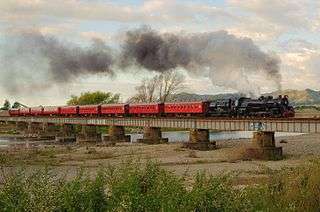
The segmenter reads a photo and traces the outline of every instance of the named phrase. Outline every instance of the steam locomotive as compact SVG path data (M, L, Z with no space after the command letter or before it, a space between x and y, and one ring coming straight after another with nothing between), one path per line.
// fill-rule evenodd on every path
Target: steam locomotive
M51 116L74 117L96 116L103 117L125 117L129 116L134 117L175 117L186 116L190 117L194 116L209 117L260 117L285 118L294 117L295 113L293 107L289 105L288 96L274 98L270 96L266 97L263 96L257 99L242 97L236 100L234 99L222 99L211 101L187 102L154 103L122 104L109 104L91 105L69 106L49 106L29 107L17 109L10 109L9 112L10 116Z
M295 113L293 107L289 105L288 95L283 96L285 97L280 96L274 99L271 95L266 97L262 96L257 99L242 97L237 100L228 99L218 100L211 103L209 107L209 114L212 116L216 116L239 117L264 117L281 118L279 117L285 118L294 117Z

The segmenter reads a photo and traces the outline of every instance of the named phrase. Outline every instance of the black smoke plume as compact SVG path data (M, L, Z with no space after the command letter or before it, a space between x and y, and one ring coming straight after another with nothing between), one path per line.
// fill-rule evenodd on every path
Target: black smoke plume
M111 76L116 74L115 70L119 71L133 66L160 73L180 68L186 70L189 74L209 77L214 85L235 89L241 92L257 94L263 86L268 85L280 89L281 76L279 72L280 59L262 51L248 38L239 38L225 31L186 34L180 33L160 33L145 26L137 29L128 31L121 47L119 55L115 55L113 50L108 47L100 40L93 40L92 45L85 47L75 44L63 42L52 36L46 36L38 32L32 31L16 33L8 38L3 46L0 57L0 66L2 74L0 85L12 94L22 91L46 88L52 84L67 83L82 75L103 73Z
M19 32L7 37L5 44L2 49L2 53L0 57L4 79L0 80L2 86L11 94L17 93L20 91L36 88L47 88L54 84L65 83L73 81L77 77L87 74L105 73L109 75L113 75L112 65L114 61L111 49L107 47L103 41L95 39L89 47L82 47L78 45L61 41L52 36L47 36L35 31L29 31L25 32Z
M127 32L125 41L122 47L121 67L138 66L150 70L158 72L163 72L178 68L183 68L189 72L209 76L212 81L215 85L224 86L248 93L252 92L257 93L262 86L258 84L256 78L262 77L261 81L271 81L279 90L280 86L281 76L279 72L279 64L280 62L278 58L265 53L256 46L251 39L245 38L238 38L224 31L211 32L205 33L181 34L176 34L166 33L162 34L147 27L143 27L138 29Z
M88 74L105 73L114 74L111 67L113 63L113 58L111 54L111 50L105 45L103 41L97 39L92 41L92 45L86 48L77 46L72 44L64 43L60 41L54 37L50 36L45 36L39 33L32 32L34 33L27 33L23 34L20 46L24 47L23 46L34 49L38 53L40 57L46 59L49 65L49 72L57 82L66 82L73 79L71 77L76 77L83 74Z

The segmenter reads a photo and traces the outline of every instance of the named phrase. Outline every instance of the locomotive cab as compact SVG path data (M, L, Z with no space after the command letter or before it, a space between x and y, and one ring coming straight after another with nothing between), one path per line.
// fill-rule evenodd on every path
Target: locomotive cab
M295 112L293 106L291 106L289 102L288 97L287 95L283 96L285 97L279 96L278 101L281 108L281 113L282 117L286 118L293 117L295 116Z

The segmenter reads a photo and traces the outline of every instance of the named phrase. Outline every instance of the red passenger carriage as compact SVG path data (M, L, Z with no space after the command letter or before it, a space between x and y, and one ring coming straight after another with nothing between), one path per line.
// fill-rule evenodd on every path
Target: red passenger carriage
M64 116L71 115L78 115L79 111L79 106L62 106L60 112L61 115L66 115Z
M33 116L39 116L43 115L43 110L45 109L41 106L37 107L31 107L30 110L30 115Z
M80 106L79 107L79 115L99 115L101 111L101 106L99 105L82 105Z
M60 115L61 113L61 107L53 106L45 106L43 109L43 115L47 115L52 116Z
M167 114L201 114L205 115L206 114L208 110L209 102L178 102L174 103L165 103L164 106L164 112Z
M107 115L111 116L122 115L122 116L129 113L129 105L127 104L105 104L101 105L101 115Z
M30 108L20 108L19 113L19 115L24 116L29 116L30 114Z
M19 116L20 114L20 109L16 108L11 108L13 109L9 109L9 111L8 111L10 116Z
M129 114L138 115L148 115L146 114L155 115L160 115L164 113L164 104L162 103L141 103L137 104L130 104L129 107Z

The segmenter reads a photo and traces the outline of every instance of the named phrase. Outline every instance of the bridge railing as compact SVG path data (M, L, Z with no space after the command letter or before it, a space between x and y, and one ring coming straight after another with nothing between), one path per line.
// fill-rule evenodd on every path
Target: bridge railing
M123 126L146 127L176 128L189 129L206 129L226 131L260 131L258 130L267 131L289 132L310 133L320 133L320 119L247 119L221 119L189 118L142 118L124 117L96 118L66 117L68 118L60 117L0 117L0 121L27 122L52 123L57 124L70 124L85 125L108 126Z

